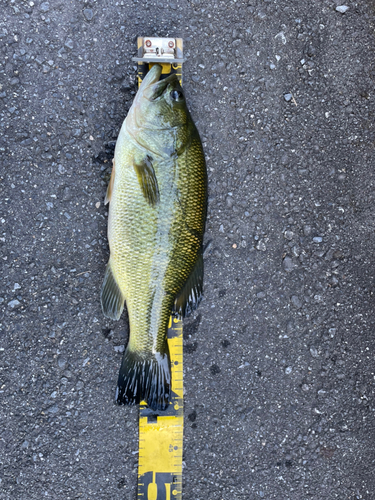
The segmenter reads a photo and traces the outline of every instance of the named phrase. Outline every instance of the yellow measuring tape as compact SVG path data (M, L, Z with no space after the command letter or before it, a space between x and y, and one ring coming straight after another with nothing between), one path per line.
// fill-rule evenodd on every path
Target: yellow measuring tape
M183 441L183 332L182 321L171 318L168 333L168 339L171 363L172 397L168 409L162 412L155 413L142 402L140 406L139 417L139 453L138 476L138 499L149 500L180 500L182 496L182 463Z
M171 402L166 410L161 412L155 412L146 406L146 402L141 402L139 412L139 447L138 484L137 499L142 500L182 500L182 467L183 445L183 330L182 321L171 317L169 322L168 339L171 363ZM162 74L176 73L181 85L182 83L182 63L162 63ZM138 63L138 85L140 85L149 68L154 64L144 61ZM175 39L178 48L182 55L182 39ZM142 48L144 38L138 37L138 51Z

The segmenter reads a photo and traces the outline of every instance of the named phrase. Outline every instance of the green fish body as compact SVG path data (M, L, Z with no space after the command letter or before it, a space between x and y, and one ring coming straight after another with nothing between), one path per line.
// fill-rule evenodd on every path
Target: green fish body
M174 74L160 81L161 66L155 64L145 77L123 124L116 144L114 165L106 199L109 203L108 235L110 255L101 292L101 302L104 315L113 319L119 319L126 301L129 318L130 335L120 370L116 397L118 404L137 404L144 399L153 410L163 410L168 406L170 398L170 361L166 335L171 312L182 317L198 306L202 296L203 274L202 246L207 204L207 177L203 151L199 135L188 111L182 90Z

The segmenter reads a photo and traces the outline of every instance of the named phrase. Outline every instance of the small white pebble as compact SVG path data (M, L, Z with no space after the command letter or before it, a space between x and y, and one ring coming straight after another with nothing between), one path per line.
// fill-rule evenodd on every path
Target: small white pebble
M310 352L311 356L315 358L319 356L319 354L316 348L315 347L311 347L310 350Z
M349 7L345 5L341 5L336 7L336 11L337 11L343 14L349 9Z
M256 249L264 252L266 251L266 246L264 242L260 240L256 246Z

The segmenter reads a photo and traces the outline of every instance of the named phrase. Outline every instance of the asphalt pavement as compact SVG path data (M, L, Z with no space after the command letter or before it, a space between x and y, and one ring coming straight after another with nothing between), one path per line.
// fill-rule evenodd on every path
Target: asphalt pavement
M136 407L120 407L114 404L117 375L129 331L125 313L119 323L106 320L101 312L99 293L108 256L105 195L116 137L136 91L136 68L130 58L136 54L136 36L180 36L185 43L184 87L188 104L204 143L209 179L209 198L205 262L205 298L198 310L184 322L185 418L183 489L185 500L347 500L375 498L374 390L375 214L375 61L375 5L373 0L340 2L335 0L159 1L0 0L0 329L0 500L56 499L135 500L137 476L138 412Z

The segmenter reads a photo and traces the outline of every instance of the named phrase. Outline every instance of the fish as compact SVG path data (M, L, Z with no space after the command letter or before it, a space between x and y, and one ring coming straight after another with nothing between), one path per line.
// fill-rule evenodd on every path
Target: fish
M128 343L124 352L117 383L116 400L118 404L139 404L143 399L152 410L166 411L171 401L171 364L167 338L168 325L171 314L180 318L185 317L198 307L203 295L203 243L207 206L207 172L201 139L187 107L185 97L176 75L172 74L161 80L162 67L156 63L146 74L123 123L116 143L112 173L105 200L109 204L108 225L108 238L110 253L101 290L101 303L103 314L108 318L118 321L126 304L130 330Z

